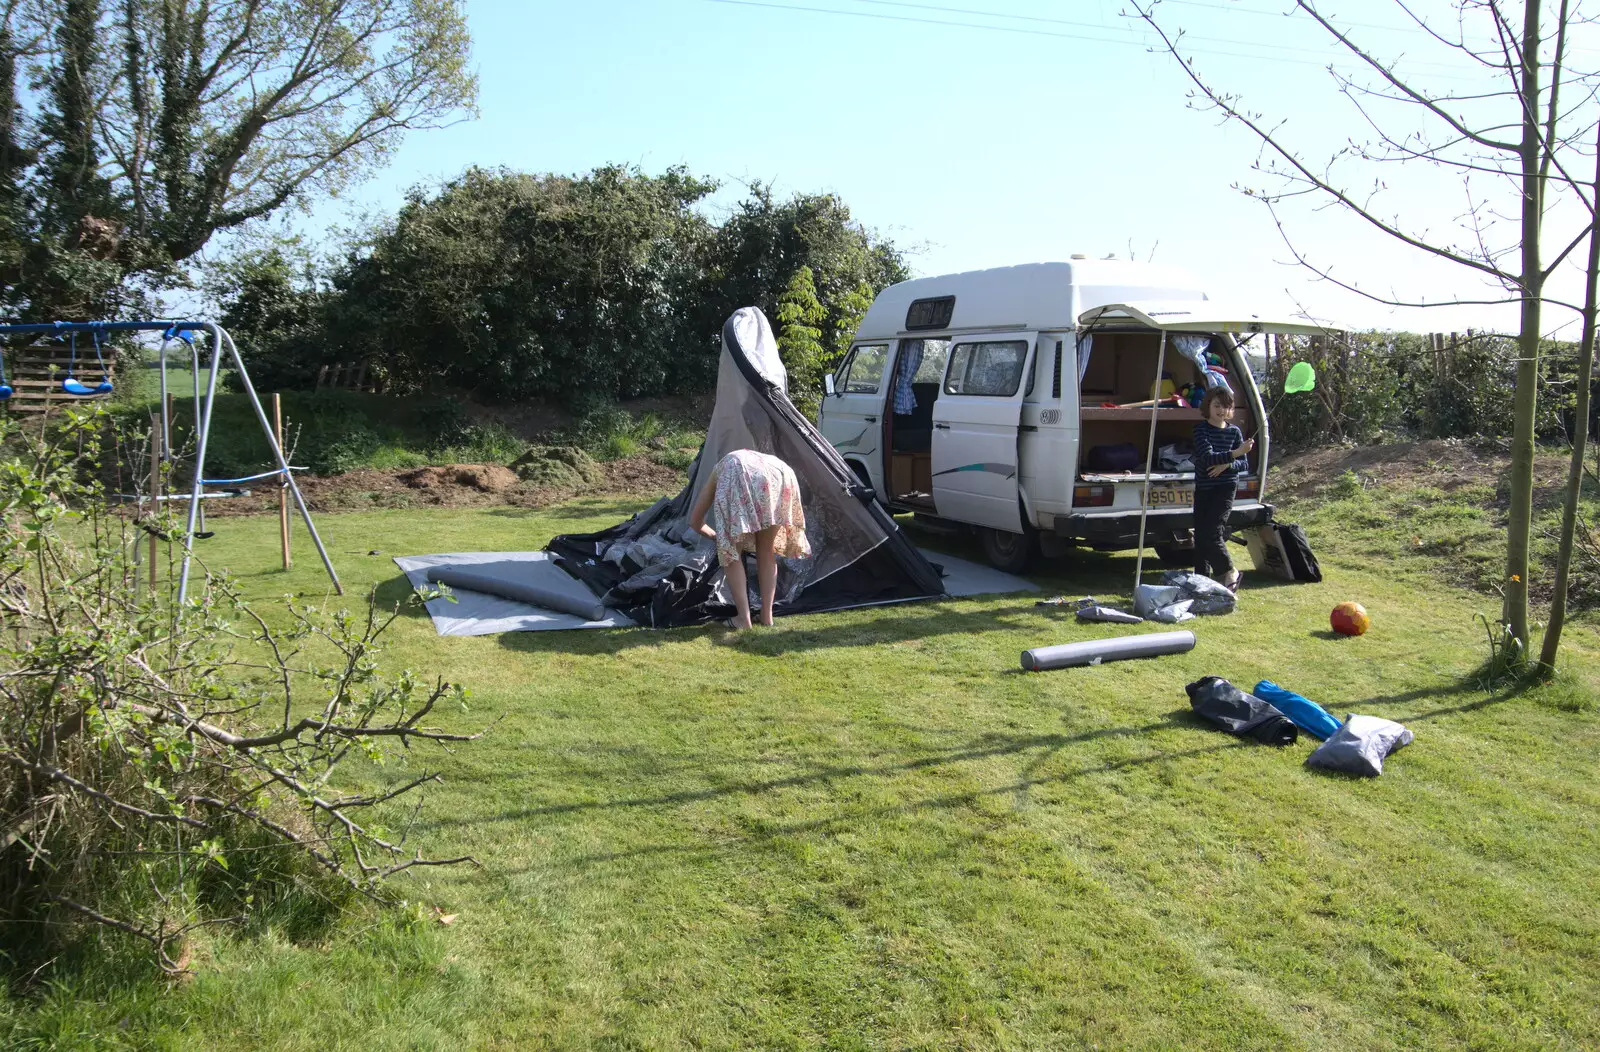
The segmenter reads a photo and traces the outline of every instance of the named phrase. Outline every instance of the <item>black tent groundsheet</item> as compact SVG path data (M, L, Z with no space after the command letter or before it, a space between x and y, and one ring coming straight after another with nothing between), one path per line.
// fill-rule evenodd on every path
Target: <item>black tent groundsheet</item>
M711 542L688 527L693 500L724 454L745 447L777 456L791 465L800 483L812 556L802 560L780 559L775 616L936 597L946 594L937 569L917 550L835 450L790 402L786 392L786 375L767 319L759 309L749 306L736 312L724 325L716 398L705 442L682 491L626 521L596 533L554 537L547 547L563 570L585 583L610 606L641 624L665 627L698 623L732 615L734 606ZM748 576L753 591L756 578L752 561ZM752 610L760 602L752 593Z

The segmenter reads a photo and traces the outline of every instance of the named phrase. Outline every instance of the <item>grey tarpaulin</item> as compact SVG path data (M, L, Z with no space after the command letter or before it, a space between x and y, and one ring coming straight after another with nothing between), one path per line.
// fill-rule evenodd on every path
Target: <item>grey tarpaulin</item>
M521 601L529 604L578 616L589 622L598 621L605 617L605 607L597 597L576 595L567 589L557 588L491 573L486 573L446 566L430 569L427 574L429 582L445 585L452 589L464 589Z
M1150 657L1183 652L1193 649L1196 637L1189 631L1172 631L1112 639L1087 641L1036 648L1022 652L1021 665L1025 671L1042 671L1133 658Z
M433 599L425 605L439 636L476 636L509 632L634 626L636 622L616 610L608 610L603 620L591 622L581 617L490 594L464 590L456 595L454 602L444 598ZM428 570L448 566L568 591L578 599L593 592L558 568L546 552L474 552L395 557L395 561L414 588L428 585Z

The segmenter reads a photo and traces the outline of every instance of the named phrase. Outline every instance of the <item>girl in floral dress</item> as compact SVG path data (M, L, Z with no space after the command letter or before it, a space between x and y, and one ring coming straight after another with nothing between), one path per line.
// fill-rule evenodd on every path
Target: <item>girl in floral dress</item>
M696 499L689 522L693 528L716 541L717 556L732 590L737 611L732 627L747 628L752 624L742 552L755 552L757 559L761 625L773 624L778 556L799 558L811 555L798 481L792 469L779 458L748 449L738 449L724 456ZM707 513L714 510L715 528L707 523Z

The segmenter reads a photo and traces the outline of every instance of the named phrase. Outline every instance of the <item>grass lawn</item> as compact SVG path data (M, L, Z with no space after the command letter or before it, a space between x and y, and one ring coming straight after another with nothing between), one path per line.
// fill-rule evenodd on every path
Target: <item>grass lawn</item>
M488 738L435 758L448 780L430 793L416 838L426 852L475 854L483 867L430 872L404 883L408 896L460 917L451 927L355 915L309 942L217 938L202 949L196 977L173 989L115 986L88 973L10 1019L16 1035L71 1046L209 1048L1174 1048L1595 1047L1600 1044L1600 857L1596 632L1590 623L1568 629L1569 678L1520 696L1488 696L1470 678L1486 651L1471 612L1491 604L1348 546L1331 546L1321 586L1247 586L1240 613L1192 622L1200 643L1190 654L1035 675L1017 669L1025 647L1143 630L1078 624L1023 594L795 618L738 638L717 629L598 631L439 639L421 616L397 625L386 663L462 681L474 691L473 711L443 718L454 728L500 720ZM396 600L406 589L389 555L540 547L552 534L608 526L638 505L582 500L555 508L370 512L318 519L349 590ZM1355 780L1305 769L1310 740L1282 750L1238 742L1191 719L1182 686L1211 673L1245 686L1270 677L1329 707L1401 719L1417 736L1377 780ZM301 532L294 571L277 571L277 518L223 519L203 550L260 596L324 590L321 568ZM1046 589L1113 597L1129 589L1132 559L1086 556ZM1350 597L1367 604L1375 627L1362 639L1330 637L1327 609Z

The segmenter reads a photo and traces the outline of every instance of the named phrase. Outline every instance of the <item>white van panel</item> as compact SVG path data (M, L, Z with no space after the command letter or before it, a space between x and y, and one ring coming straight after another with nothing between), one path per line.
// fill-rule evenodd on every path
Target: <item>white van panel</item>
M958 337L951 345L944 383L933 409L932 478L934 504L940 517L1015 533L1024 532L1019 503L1018 429L1028 370L1033 364L1034 333L999 332Z

